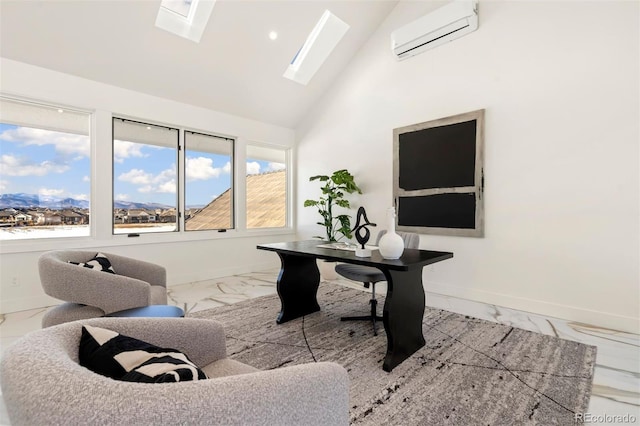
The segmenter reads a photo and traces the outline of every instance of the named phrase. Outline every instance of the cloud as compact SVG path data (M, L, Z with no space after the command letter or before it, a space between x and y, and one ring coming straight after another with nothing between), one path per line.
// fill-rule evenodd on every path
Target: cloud
M176 193L176 177L175 164L173 167L165 170L156 175L152 174L140 169L132 169L129 171L118 176L118 180L131 183L131 184L139 186L138 192L145 193Z
M125 193L121 194L116 194L115 196L115 200L117 200L124 201L129 199L130 198L129 194L124 194Z
M265 169L261 171L261 167L259 163L255 161L247 162L246 166L247 174L249 175L270 172L277 171L286 169L286 165L283 163L276 163L272 162L268 163Z
M142 148L149 145L147 145L136 143L126 141L114 140L113 149L113 153L114 161L118 163L122 163L125 159L133 157L143 158L149 155L142 153Z
M157 192L166 193L176 193L176 181L174 180L170 180L172 181L165 182L161 184L157 187Z
M230 172L231 166L228 161L223 167L213 167L213 159L205 157L187 157L185 167L186 177L187 181L206 180L213 178L218 178L221 174Z
M41 188L38 190L38 194L42 196L61 196L65 193L65 189L55 189L45 188Z
M38 195L45 197L65 197L72 198L78 200L82 200L89 201L89 194L69 194L65 189L51 188L40 188L38 191Z
M286 164L282 163L279 163L269 162L266 171L276 171L285 170L286 168Z
M62 164L50 161L44 161L40 163L36 163L23 157L19 157L9 154L3 154L0 158L0 175L9 176L43 176L50 173L63 173L69 170L71 168L66 164Z
M118 180L131 183L135 185L148 185L153 180L153 175L144 171L140 169L131 169L129 172L123 173L118 176Z
M54 131L24 127L17 127L15 128L6 130L0 134L0 140L8 142L20 144L22 146L38 146L53 145L55 149L56 153L66 158L73 158L78 159L90 156L90 138L86 135L79 135Z
M82 181L85 182L90 182L90 177L88 176L83 176Z
M248 175L257 174L261 173L260 172L260 164L257 162L247 162L246 167L246 171Z
M9 185L9 181L5 180L0 180L0 191L2 191L6 190Z

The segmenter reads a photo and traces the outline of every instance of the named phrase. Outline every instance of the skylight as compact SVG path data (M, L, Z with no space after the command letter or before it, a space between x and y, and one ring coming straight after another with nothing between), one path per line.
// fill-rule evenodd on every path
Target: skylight
M296 82L305 85L307 84L326 60L350 27L349 25L334 15L328 10L325 11L309 35L303 45L295 55L283 76Z
M193 41L197 43L199 42L210 17L216 0L162 0L157 16L155 25L160 28L182 37Z
M195 9L195 5L198 0L162 0L161 6L182 16L189 19L189 13L192 8Z

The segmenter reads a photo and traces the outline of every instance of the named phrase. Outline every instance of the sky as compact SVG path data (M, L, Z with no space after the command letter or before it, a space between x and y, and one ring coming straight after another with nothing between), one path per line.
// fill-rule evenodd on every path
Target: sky
M88 136L70 134L4 124L0 122L0 194L19 193L37 194L42 196L71 197L80 200L89 200L90 188L90 145Z
M89 200L91 167L90 160L90 142L87 136L17 126L0 123L0 194L24 193L84 200ZM176 182L176 150L162 147L125 141L114 141L114 199L120 201L161 203L174 207L177 203ZM205 205L230 187L232 169L230 156L186 150L185 161L186 186L185 199L187 207ZM247 159L247 174L254 174L283 169L285 165L254 159Z

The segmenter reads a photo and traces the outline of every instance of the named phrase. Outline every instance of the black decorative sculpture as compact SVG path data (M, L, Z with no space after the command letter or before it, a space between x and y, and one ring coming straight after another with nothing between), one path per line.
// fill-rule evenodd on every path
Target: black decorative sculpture
M370 238L371 234L367 226L378 226L374 223L370 223L368 219L364 207L360 207L357 212L357 216L356 223L352 231L355 235L356 239L361 246L361 247L356 249L356 256L361 257L369 257L371 254L371 250L365 248L365 244L367 243ZM365 223L360 224L361 220ZM365 234L361 234L362 231Z

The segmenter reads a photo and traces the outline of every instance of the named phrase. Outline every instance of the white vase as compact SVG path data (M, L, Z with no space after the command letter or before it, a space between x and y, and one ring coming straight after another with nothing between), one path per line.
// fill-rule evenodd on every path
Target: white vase
M404 250L404 241L401 236L396 233L395 228L395 219L396 215L394 207L390 207L387 211L387 231L381 238L378 244L380 253L384 259L398 259L402 254Z
M338 274L335 270L336 262L323 260L321 259L317 259L317 263L321 278L322 281L334 280L338 278Z

